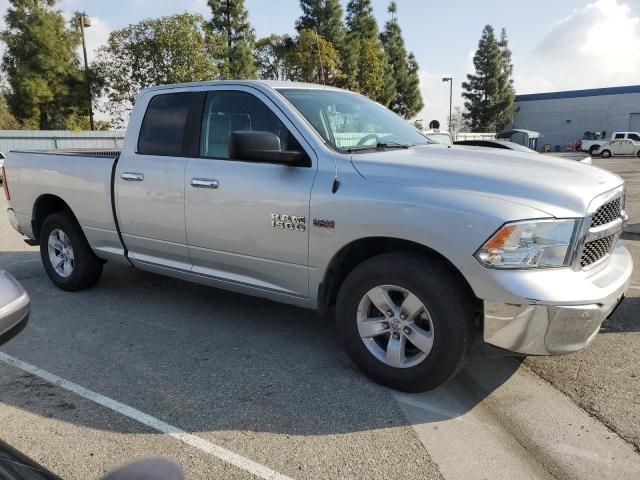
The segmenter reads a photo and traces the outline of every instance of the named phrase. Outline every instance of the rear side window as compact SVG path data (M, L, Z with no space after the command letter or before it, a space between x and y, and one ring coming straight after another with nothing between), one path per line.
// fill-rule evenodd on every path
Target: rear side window
M141 128L138 143L138 153L150 155L181 155L185 150L185 132L190 106L194 97L193 93L186 92L182 93L164 94L155 96L149 103Z
M632 133L630 134L628 134L628 138L636 141L640 141L640 136L638 134Z

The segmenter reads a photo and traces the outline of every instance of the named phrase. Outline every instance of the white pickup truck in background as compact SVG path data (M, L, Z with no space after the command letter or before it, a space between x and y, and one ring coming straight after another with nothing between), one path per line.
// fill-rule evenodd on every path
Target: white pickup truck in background
M582 139L577 141L575 147L576 151L588 152L592 155L597 154L596 151L602 148L603 145L609 141L613 140L628 139L638 142L640 142L640 133L636 132L614 132L610 138L611 139L606 138L606 132L585 132Z

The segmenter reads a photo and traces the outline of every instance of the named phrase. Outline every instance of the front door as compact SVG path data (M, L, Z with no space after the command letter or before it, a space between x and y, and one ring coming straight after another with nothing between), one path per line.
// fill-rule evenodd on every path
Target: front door
M275 109L267 97L251 88L220 88L207 92L202 116L199 157L189 159L185 176L187 241L194 272L242 288L256 289L297 297L308 297L308 242L310 193L315 176L317 165L313 152L283 114ZM230 160L228 153L229 133L238 130L269 131L280 137L282 150L304 150L311 158L310 166L292 166L276 163Z
M115 180L117 215L121 232L131 261L189 271L191 267L186 241L184 207L184 174L187 163L186 152L188 141L186 132L190 109L196 108L199 95L187 92L158 94L151 98L142 122L136 148L124 151L118 162Z
M620 150L622 155L632 155L634 152L634 146L632 141L630 140L622 140Z

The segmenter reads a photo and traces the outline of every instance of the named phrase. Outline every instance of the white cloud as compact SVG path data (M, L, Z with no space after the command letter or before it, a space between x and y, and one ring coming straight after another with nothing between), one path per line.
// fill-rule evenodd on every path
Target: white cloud
M633 10L631 2L624 0L597 0L575 11L552 27L537 46L530 56L516 58L516 87L519 93L540 92L545 91L616 86L640 83L640 14Z

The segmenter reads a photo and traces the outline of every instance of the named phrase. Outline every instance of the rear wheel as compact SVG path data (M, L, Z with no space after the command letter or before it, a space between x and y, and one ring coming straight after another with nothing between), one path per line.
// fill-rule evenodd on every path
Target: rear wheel
M350 273L340 289L336 311L338 329L343 343L352 360L363 372L376 381L392 388L410 392L425 391L441 385L457 373L463 366L472 343L474 312L469 294L452 272L441 262L423 256L406 253L380 255L364 262Z
M608 158L612 155L610 150L606 150L606 149L601 152L601 156L604 158Z
M598 145L593 145L589 148L589 152L592 156L596 153L594 152L600 148L600 146Z
M97 282L101 275L103 267L103 263L92 251L80 227L72 216L68 213L60 212L51 215L45 219L40 232L40 250L42 262L49 277L56 286L66 291L75 291L91 287Z

